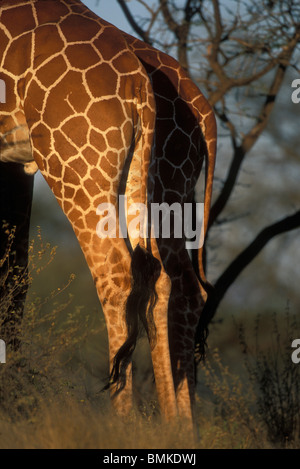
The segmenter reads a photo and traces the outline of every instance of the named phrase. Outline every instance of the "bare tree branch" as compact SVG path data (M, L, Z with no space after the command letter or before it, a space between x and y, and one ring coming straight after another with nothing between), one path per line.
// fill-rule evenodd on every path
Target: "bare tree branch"
M143 41L151 45L153 44L153 42L150 38L149 33L148 31L144 31L138 24L131 13L125 1L126 0L117 0L120 6L123 11L125 16L129 23L136 33L140 36Z
M164 19L169 28L174 34L178 39L178 33L179 25L174 19L169 9L168 4L168 0L160 0L160 4Z
M231 132L234 149L234 153L231 165L223 187L217 199L212 207L211 212L208 230L212 225L223 210L227 204L234 189L240 169L246 155L254 145L262 133L266 126L275 104L276 97L282 85L289 61L300 38L297 32L289 45L285 50L281 57L281 62L277 68L275 75L260 111L256 119L256 123L248 133L243 137L241 145L237 147L235 146L234 129L225 114L221 116L224 122L226 120Z
M213 293L208 300L203 314L208 324L214 316L220 303L228 290L241 273L273 238L283 233L296 229L300 227L300 209L296 213L270 225L263 229L256 237L234 260L226 269L216 282L213 288Z
M257 44L250 44L236 37L232 38L228 31L223 38L224 32L218 0L213 0L216 28L215 35L212 31L207 20L202 13L201 17L208 32L210 37L211 43L208 48L206 56L208 60L210 69L214 72L219 81L214 92L210 93L209 100L213 107L231 88L247 86L263 77L274 68L281 64L285 66L290 65L290 60L296 47L300 40L300 26L296 27L294 34L287 42L278 55L271 55L270 46L258 42ZM236 78L227 74L226 67L235 55L230 58L227 57L222 50L221 45L226 41L230 41L238 41L244 48L243 54L248 53L256 54L261 49L265 51L269 51L269 59L264 67L261 68L258 72ZM220 62L219 55L225 60L225 64Z
M168 0L159 0L163 16L165 22L169 28L173 33L177 39L178 43L177 49L178 51L178 60L180 64L185 70L188 74L189 72L188 49L188 38L191 25L191 21L193 14L191 8L190 9L191 1L189 0L186 1L185 11L185 15L183 20L181 24L177 23L173 17L168 6Z

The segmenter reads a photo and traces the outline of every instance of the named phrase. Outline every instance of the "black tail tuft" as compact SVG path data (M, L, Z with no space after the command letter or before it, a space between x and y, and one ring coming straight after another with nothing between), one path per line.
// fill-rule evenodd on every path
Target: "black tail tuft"
M206 356L207 340L207 339L209 332L207 325L203 325L200 320L198 324L196 335L195 344L195 361L196 365L198 365L200 361L204 361Z
M130 362L132 354L135 348L139 331L139 318L147 332L151 344L153 344L155 337L155 325L153 319L153 312L157 299L157 294L155 290L155 284L159 277L161 269L160 262L149 252L137 245L132 254L131 268L132 276L132 288L126 303L126 319L128 334L127 339L115 356L113 367L110 377L109 384L103 389L106 389L116 382L118 384L117 391L122 390L126 383L126 370Z
M200 361L204 361L205 360L207 345L207 339L209 332L208 326L212 318L211 311L211 305L213 297L214 290L212 286L209 286L206 291L207 291L208 297L200 317L197 327L195 338L195 364L198 365Z

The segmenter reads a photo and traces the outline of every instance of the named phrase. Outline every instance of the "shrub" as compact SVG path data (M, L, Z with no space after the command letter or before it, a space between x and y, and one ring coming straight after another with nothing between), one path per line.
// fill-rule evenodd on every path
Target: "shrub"
M246 339L245 328L239 325L239 336L245 357L245 363L250 378L256 389L256 398L259 415L267 428L270 441L285 447L300 445L300 365L294 364L291 359L292 350L291 345L294 338L300 336L299 324L296 317L291 315L288 306L284 315L284 321L280 321L275 313L271 317L272 325L268 327L268 336L271 330L271 343L266 345L261 340L261 317L257 316L255 324L254 334L256 338L256 344L253 351L249 346Z

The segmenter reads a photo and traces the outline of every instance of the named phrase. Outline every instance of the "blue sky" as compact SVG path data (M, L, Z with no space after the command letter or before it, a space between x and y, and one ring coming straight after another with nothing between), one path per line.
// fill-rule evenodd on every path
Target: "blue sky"
M128 33L135 35L132 29L128 23L117 1L118 0L82 0L87 6L99 16L109 22ZM129 6L135 14L142 11L142 7L134 0L129 3Z

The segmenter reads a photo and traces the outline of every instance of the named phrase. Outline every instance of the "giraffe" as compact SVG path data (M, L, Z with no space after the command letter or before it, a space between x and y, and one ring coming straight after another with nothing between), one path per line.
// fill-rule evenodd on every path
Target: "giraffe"
M127 179L126 194L131 203L147 200L146 182L154 134L154 125L164 118L156 114L154 97L147 71L155 86L153 69L158 59L165 65L164 74L175 87L189 103L190 113L194 115L194 124L190 126L196 146L190 143L187 161L204 140L195 129L200 124L204 128L209 120L203 117L204 99L198 89L193 89L191 81L183 73L177 83L178 64L166 55L155 51L149 63L142 56L150 52L146 44L142 47L88 10L82 3L76 0L32 0L28 2L14 0L3 4L0 13L1 64L0 75L14 99L0 108L1 160L23 162L26 173L32 173L38 166L73 227L92 273L108 328L111 369L118 351L127 338L128 332L124 318L129 296L137 302L137 297L130 293L130 264L133 252L142 253L160 272L156 285L157 301L153 314L156 333L155 345L152 349L152 359L159 402L163 414L168 418L177 415L178 407L190 408L189 400L193 391L184 384L181 391L176 394L180 379L176 375L175 362L179 360L187 382L191 373L187 370L187 357L178 355L171 362L168 339L168 325L167 306L171 289L170 270L173 261L163 251L168 250L166 242L151 241L152 258L143 250L134 249L134 240L130 239L131 251L122 238L100 240L95 235L96 218L94 214L97 205L104 201L113 202L117 208L117 197L125 173ZM119 393L112 390L113 401L119 412L127 413L131 405L131 367L127 366L126 384ZM177 193L181 203L189 199L202 162L200 157L188 170L194 172L193 177L186 177L188 185L178 191L173 178L173 194ZM206 295L199 281L190 297L201 305ZM195 311L190 321L193 325L202 308L184 305L186 312ZM191 269L181 243L177 246L185 256L180 268ZM179 291L185 293L187 282L182 287L182 272L172 279L178 278ZM174 312L170 336L174 335L176 316ZM160 199L160 190L154 190L156 200ZM157 134L156 149L163 134ZM156 94L156 104L162 92L161 88ZM208 201L211 190L210 181L207 187ZM161 260L161 255L164 260L160 266L153 259ZM180 195L180 191L189 192L187 196ZM145 240L138 241L145 249ZM166 193L169 183L164 181ZM171 369L175 374L175 388ZM182 89L192 87L188 93Z

